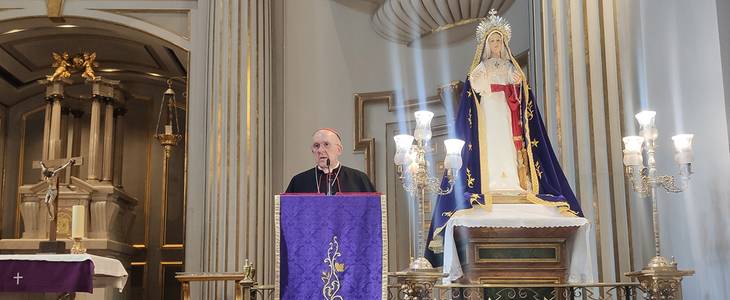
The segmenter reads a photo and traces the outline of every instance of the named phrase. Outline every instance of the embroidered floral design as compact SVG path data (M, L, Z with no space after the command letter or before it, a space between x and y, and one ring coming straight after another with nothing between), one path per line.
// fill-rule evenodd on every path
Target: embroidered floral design
M469 128L472 128L473 127L472 116L472 111L471 107L468 111L468 119L467 119L469 124Z
M473 188L474 188L474 186L475 178L472 177L471 172L469 168L467 168L466 171L467 179L467 183L468 187Z
M482 204L478 201L482 198L481 197L479 194L472 194L470 198L470 203L473 205L480 205Z
M337 240L337 236L333 236L332 241L329 242L329 247L327 250L327 255L324 262L330 270L322 272L321 278L324 284L322 291L325 300L343 300L342 296L338 295L341 285L339 278L337 273L344 273L345 265L336 261L341 254L339 251L339 244Z

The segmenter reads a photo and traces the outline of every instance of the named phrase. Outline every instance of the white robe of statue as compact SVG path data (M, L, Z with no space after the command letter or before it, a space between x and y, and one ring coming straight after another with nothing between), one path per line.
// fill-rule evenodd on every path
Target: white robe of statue
M511 122L511 113L504 92L491 92L491 84L514 84L512 77L514 73L514 68L510 62L501 58L490 58L479 63L469 75L472 89L480 95L480 107L484 117L479 120L485 120L487 148L487 162L489 177L489 193L504 194L518 194L525 191L519 185L517 153L514 145Z

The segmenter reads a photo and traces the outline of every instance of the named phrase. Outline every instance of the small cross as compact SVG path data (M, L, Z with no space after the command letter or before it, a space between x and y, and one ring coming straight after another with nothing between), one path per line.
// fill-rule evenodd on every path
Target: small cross
M20 276L19 271L14 278L13 276L13 279L16 279L16 285L19 285L20 279L24 278L22 277L24 276Z

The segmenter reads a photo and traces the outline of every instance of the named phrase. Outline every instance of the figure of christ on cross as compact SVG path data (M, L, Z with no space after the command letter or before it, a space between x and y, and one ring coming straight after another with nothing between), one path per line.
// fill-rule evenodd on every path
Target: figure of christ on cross
M50 222L48 246L53 248L45 248L46 251L41 252L56 252L63 246L56 242L57 232L57 222L58 206L56 202L59 191L59 182L58 175L63 170L73 166L81 166L83 161L81 157L75 157L68 159L59 159L43 161L37 161L33 163L33 167L41 169L42 180L48 185L44 199L44 203L46 204ZM43 242L41 242L41 251L45 247ZM49 246L52 244L56 246Z

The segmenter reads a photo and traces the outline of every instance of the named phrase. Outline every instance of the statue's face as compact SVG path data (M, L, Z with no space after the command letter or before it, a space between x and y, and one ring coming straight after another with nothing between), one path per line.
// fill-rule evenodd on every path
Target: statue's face
M320 168L327 168L327 158L330 158L330 164L333 168L337 163L338 159L342 152L342 146L340 141L336 134L328 130L319 130L312 136L312 146L311 150L314 156L315 161Z
M500 58L504 46L503 39L502 35L500 33L496 32L491 34L490 34L486 42L490 50L490 57Z

